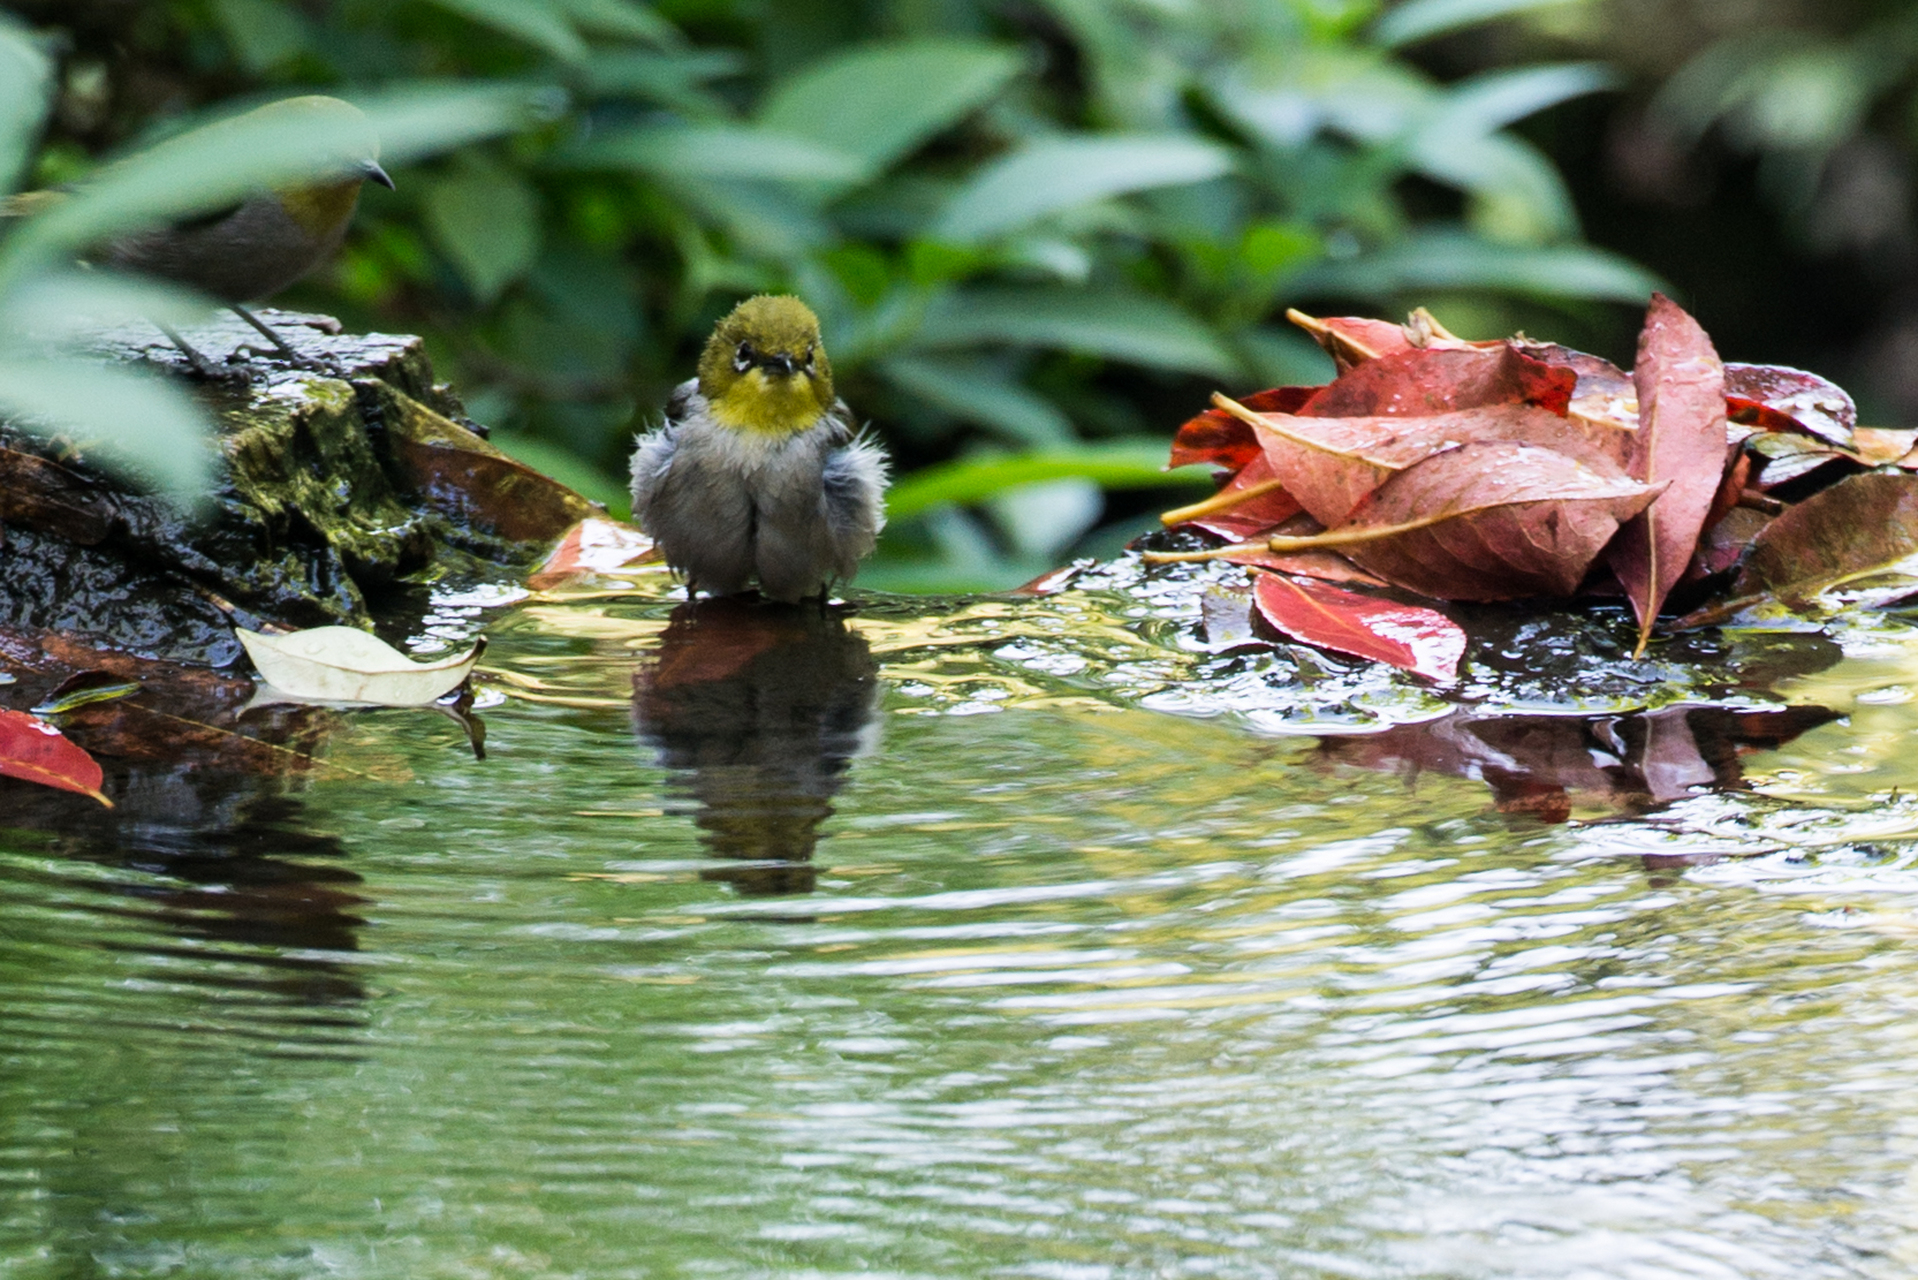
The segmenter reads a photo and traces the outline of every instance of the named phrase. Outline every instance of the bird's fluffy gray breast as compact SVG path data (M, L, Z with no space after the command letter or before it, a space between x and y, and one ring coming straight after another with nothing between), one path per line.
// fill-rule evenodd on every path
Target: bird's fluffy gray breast
M660 540L668 559L703 587L723 593L743 589L745 580L756 577L770 596L794 598L816 592L831 578L850 578L883 524L884 456L875 444L853 439L842 415L829 415L809 430L784 436L727 429L714 422L704 400L689 383L675 391L664 428L641 439L633 459L634 510L643 528Z

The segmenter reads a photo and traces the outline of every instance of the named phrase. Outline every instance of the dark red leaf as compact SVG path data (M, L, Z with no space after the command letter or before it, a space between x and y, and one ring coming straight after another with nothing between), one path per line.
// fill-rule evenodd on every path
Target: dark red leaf
M1262 616L1276 629L1307 644L1386 663L1440 682L1454 679L1467 642L1464 631L1437 611L1364 596L1310 580L1299 581L1280 574L1257 573L1254 595Z
M1571 370L1537 361L1506 343L1487 348L1406 349L1356 366L1319 391L1296 413L1313 417L1416 416L1510 404L1530 404L1563 417L1569 405L1578 376Z
M1388 586L1385 581L1366 571L1342 555L1328 550L1280 552L1259 548L1249 548L1244 550L1229 552L1219 557L1231 563L1325 581L1377 587Z
M1510 340L1510 344L1520 352L1545 364L1570 369L1576 377L1574 400L1597 396L1634 396L1635 392L1630 375L1608 360L1553 343L1535 342L1521 337Z
M1635 374L1640 424L1628 470L1632 477L1664 489L1641 515L1623 526L1608 559L1625 590L1639 621L1638 652L1643 652L1660 607L1686 571L1725 470L1727 450L1723 369L1708 336L1692 317L1661 294L1654 294L1641 335Z
M1298 514L1302 510L1297 500L1282 488L1267 491L1239 505L1188 522L1234 541L1247 540L1276 526ZM1258 454L1219 491L1222 496L1258 487L1276 479L1269 462L1263 454Z
M111 809L113 803L100 792L103 772L93 757L62 735L54 726L27 713L0 709L0 775L88 796Z
M1404 325L1363 317L1313 317L1294 309L1287 310L1287 319L1310 334L1332 358L1341 373L1371 360L1409 350L1428 349L1464 349L1479 345L1496 346L1501 343L1476 344L1464 341L1444 331L1422 307Z
M1525 404L1505 404L1420 417L1310 418L1267 413L1256 430L1274 473L1305 509L1329 528L1344 521L1357 505L1395 475L1428 458L1464 444L1496 442L1531 445L1554 451L1600 476L1623 477L1622 456L1632 446L1629 434L1558 416L1550 411Z
M1724 364L1724 390L1730 420L1768 430L1801 430L1833 444L1849 446L1857 418L1855 403L1841 387L1818 375L1788 367L1731 363Z
M1714 496L1704 522L1704 530L1710 530L1737 505L1750 482L1753 465L1752 455L1741 448L1733 451Z
M516 460L461 425L396 392L385 399L384 416L393 458L405 479L428 506L514 541L549 542L558 540L580 521L604 513L577 493Z
M1195 416L1180 427L1174 438L1168 469L1205 462L1231 469L1241 468L1260 452L1249 424L1223 410L1214 408ZM1321 387L1281 387L1258 392L1243 398L1240 403L1259 412L1296 413Z
M1553 450L1506 442L1480 442L1442 451L1395 477L1353 510L1348 520L1325 536L1396 529L1403 531L1338 546L1345 555L1394 584L1438 598L1483 601L1572 594L1622 521L1635 517L1655 497L1656 489L1621 476L1604 474Z
M1737 506L1711 525L1701 537L1687 579L1706 577L1736 567L1750 550L1754 542L1775 517L1769 514L1744 506Z
M1850 477L1786 509L1757 536L1733 589L1738 598L1770 593L1788 599L1806 597L1836 582L1878 569L1918 553L1918 476L1897 472L1868 472Z

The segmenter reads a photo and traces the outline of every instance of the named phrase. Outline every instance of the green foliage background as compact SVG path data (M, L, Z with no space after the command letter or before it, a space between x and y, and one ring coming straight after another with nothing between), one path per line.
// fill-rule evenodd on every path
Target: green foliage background
M24 0L11 6L57 55L51 119L30 180L65 182L187 112L316 89L342 93L472 82L545 96L545 118L505 136L393 167L399 191L368 190L349 246L334 266L280 301L341 314L351 325L424 333L443 369L506 448L619 508L625 454L716 318L747 292L791 289L820 311L844 395L888 440L904 474L873 585L914 588L1007 586L1077 551L1108 551L1142 527L1166 434L1210 391L1324 378L1329 367L1281 318L1287 305L1394 312L1423 302L1458 332L1496 334L1523 326L1574 342L1608 326L1613 303L1638 304L1656 281L1624 258L1586 246L1561 173L1514 124L1612 83L1598 61L1525 61L1440 82L1405 57L1406 46L1551 4L1521 0L1413 0L1387 10L1363 0L572 0Z

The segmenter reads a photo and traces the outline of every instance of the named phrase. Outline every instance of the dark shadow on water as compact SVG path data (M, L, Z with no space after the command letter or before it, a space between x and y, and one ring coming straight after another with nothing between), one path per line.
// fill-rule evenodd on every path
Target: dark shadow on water
M1840 718L1837 712L1818 706L1754 709L1707 706L1675 706L1639 713L1597 716L1537 715L1482 715L1463 709L1433 721L1396 727L1374 735L1322 740L1319 755L1325 762L1416 776L1426 772L1477 779L1489 786L1498 810L1558 823L1568 820L1576 803L1601 806L1622 814L1640 814L1700 792L1744 789L1743 758L1754 751L1778 747L1807 731Z
M359 950L363 878L342 864L347 852L338 838L320 829L299 793L306 774L324 767L319 758L339 713L307 706L246 709L253 685L212 672L160 664L144 668L141 692L55 716L59 728L100 763L111 810L85 797L0 778L0 827L44 835L43 851L110 870L106 873L59 877L51 892L87 903L93 915L136 924L142 937L109 930L96 946L156 958L154 978L172 987L202 988L221 999L219 1022L232 1033L300 1051L333 1043L339 1028L361 1024L355 1006L368 995L356 969L329 957ZM37 680L32 672L0 690L0 704L25 708L61 673L51 669Z
M695 823L712 855L753 865L708 870L704 878L732 883L742 894L757 896L809 893L817 880L812 861L821 826L875 722L879 668L865 640L833 611L734 598L684 603L674 610L659 645L635 676L633 708L637 735L658 750L661 765L676 772L675 789L697 802Z

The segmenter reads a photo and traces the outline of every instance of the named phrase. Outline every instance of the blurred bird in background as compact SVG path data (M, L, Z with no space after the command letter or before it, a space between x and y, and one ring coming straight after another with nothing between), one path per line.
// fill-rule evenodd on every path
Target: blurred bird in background
M850 411L836 394L816 315L795 297L762 295L745 300L719 323L702 352L696 377L678 386L669 399L662 428L641 438L631 463L634 516L686 582L689 599L701 591L718 596L740 594L756 582L762 597L786 603L825 594L834 583L850 581L884 525L883 494L888 483L886 454L877 443L854 433Z
M342 243L365 180L393 188L393 181L380 164L378 140L363 114L348 102L315 94L270 103L237 120L271 117L344 133L352 142L325 160L323 176L311 183L259 192L235 204L172 223L119 236L87 255L90 262L158 277L194 288L225 303L295 365L312 364L243 304L263 300L293 284L330 258ZM0 216L27 217L66 198L64 191L32 191L0 200ZM201 376L218 376L219 370L175 330L158 324Z

